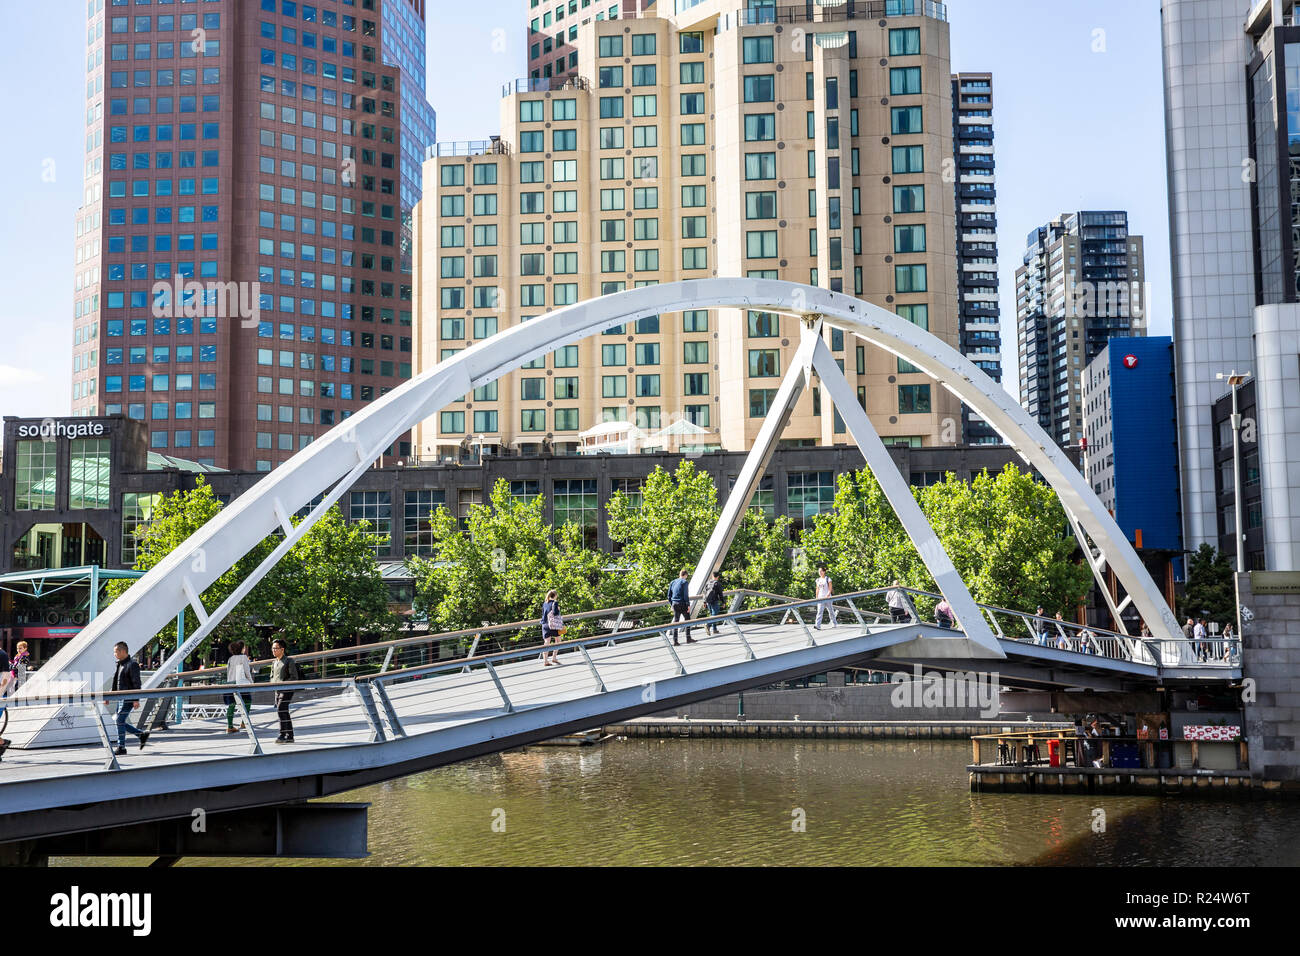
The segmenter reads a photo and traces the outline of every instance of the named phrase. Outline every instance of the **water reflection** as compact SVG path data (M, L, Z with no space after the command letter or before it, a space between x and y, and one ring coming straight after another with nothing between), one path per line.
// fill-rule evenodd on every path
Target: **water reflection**
M964 769L970 758L970 744L954 741L805 741L628 739L585 748L538 747L487 757L339 796L370 803L370 859L331 865L557 865L561 864L824 865L1135 864L1300 865L1300 805L1277 802L1234 803L1160 798L971 794ZM1106 811L1105 833L1093 832L1094 806ZM792 813L801 808L806 816L806 833L792 830ZM504 811L504 833L492 830Z

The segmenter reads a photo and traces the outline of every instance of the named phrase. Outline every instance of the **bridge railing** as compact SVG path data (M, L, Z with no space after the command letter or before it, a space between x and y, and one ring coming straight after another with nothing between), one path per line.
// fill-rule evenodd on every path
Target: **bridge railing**
M514 712L515 706L496 668L536 657L540 650L568 655L569 663L578 657L590 673L596 693L608 692L603 677L589 650L598 647L639 651L644 640L662 641L678 676L688 673L668 634L687 629L688 623L667 623L558 642L548 646L533 645L477 656L470 655L429 664L350 677L247 684L214 684L192 683L173 687L32 696L8 703L13 707L61 706L88 709L107 753L106 769L120 769L100 707L124 702L175 699L193 701L218 699L240 712L250 744L247 755L263 754L243 695L287 692L346 698L354 704L369 732L370 743L407 735L396 705L403 700L389 695L388 685L404 684L432 676L458 673L473 676L486 674L500 696L504 713ZM743 661L757 659L745 634L793 620L804 630L809 648L817 644L810 622L817 606L827 604L825 598L773 604L691 620L688 628L699 633L701 642L709 639L708 629L738 637ZM856 607L854 599L874 592L839 596L833 603L852 615L865 627L865 617ZM449 697L464 693L464 685L442 687ZM606 653L600 663L608 665L620 655ZM536 680L545 681L550 675L540 672ZM632 608L656 607L657 602Z

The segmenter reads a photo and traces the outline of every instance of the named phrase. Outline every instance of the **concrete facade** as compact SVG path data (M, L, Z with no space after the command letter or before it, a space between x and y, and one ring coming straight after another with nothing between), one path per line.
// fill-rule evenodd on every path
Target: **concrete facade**
M1271 785L1300 791L1300 661L1300 574L1289 572L1254 572L1235 576L1243 641L1244 707L1252 775Z

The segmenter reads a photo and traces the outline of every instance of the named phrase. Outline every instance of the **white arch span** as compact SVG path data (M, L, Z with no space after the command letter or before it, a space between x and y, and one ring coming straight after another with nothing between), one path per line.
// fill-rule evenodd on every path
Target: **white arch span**
M637 288L562 308L509 329L460 352L367 406L314 442L240 496L117 599L29 681L20 695L69 694L102 687L112 664L111 646L121 639L135 653L189 604L202 624L186 645L199 642L401 434L468 392L558 348L638 318L693 309L753 309L821 319L898 355L935 379L989 422L1054 488L1074 523L1092 540L1157 638L1181 638L1177 623L1122 531L1075 467L1050 438L1005 391L956 350L892 312L840 293L777 280L711 278ZM85 720L39 707L14 709L9 734L17 746L79 742L96 737ZM286 532L276 549L222 606L209 613L198 596L277 526ZM941 585L972 640L1003 656L959 579L952 588ZM818 368L860 445L867 450L852 394L837 393L828 369ZM920 550L938 581L948 556L923 545ZM296 528L288 517L324 493L324 498ZM807 367L819 366L816 346L805 337ZM179 651L154 680L168 672Z

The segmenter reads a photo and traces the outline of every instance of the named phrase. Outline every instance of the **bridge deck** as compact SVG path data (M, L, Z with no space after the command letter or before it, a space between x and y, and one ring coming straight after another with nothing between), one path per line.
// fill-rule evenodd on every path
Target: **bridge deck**
M19 781L42 780L85 774L114 774L162 764L186 764L248 756L251 743L246 733L226 734L224 719L187 719L165 731L153 734L143 751L128 732L126 756L117 757L122 771L105 771L107 754L101 744L7 752L0 764L0 810L13 810L4 797L5 790ZM388 693L407 735L427 734L503 715L503 701L487 672L481 668L465 673L439 674L388 685ZM292 701L291 710L296 743L287 746L274 744L279 728L275 708L264 704L254 708L252 715L258 739L265 751L286 753L368 743L371 731L354 697L332 696ZM590 697L596 693L594 677L578 652L562 652L559 666L545 667L538 657L497 665L495 669L516 711ZM589 653L608 691L638 687L675 677L676 665L663 641L657 637L591 649ZM693 674L745 660L744 646L733 630L706 637L698 626L693 633L698 643L674 647L686 671ZM803 628L795 625L747 625L742 630L757 660L771 660L807 645ZM813 631L819 645L831 645L866 634L856 623ZM101 707L105 726L114 742L117 734L112 713ZM877 627L871 633L893 629Z

